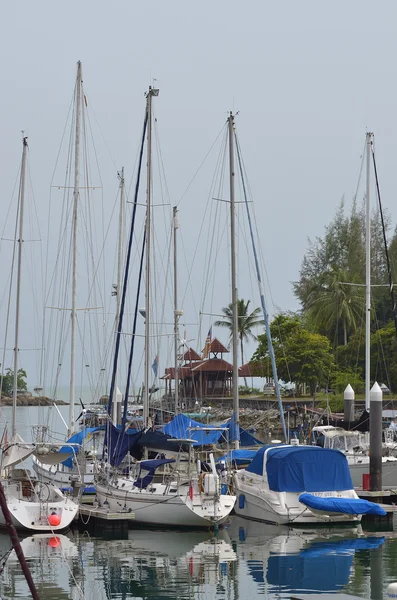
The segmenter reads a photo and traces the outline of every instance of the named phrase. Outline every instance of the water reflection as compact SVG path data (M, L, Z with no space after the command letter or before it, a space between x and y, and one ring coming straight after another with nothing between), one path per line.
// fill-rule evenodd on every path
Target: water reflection
M78 548L74 541L65 535L59 534L55 535L49 534L37 534L20 539L22 548L40 597L49 600L61 600L71 598L68 572L69 562L78 556ZM13 549L9 555L2 576L2 598L29 598L28 590L20 565ZM4 534L0 538L1 542L0 547L10 547L10 539Z
M264 525L241 519L235 519L229 530L231 539L239 539L238 556L245 561L248 573L262 591L279 594L305 592L305 593L332 592L341 590L348 584L356 551L379 549L384 543L385 537L365 537L360 526L349 529L298 529Z
M87 600L178 599L239 600L261 598L272 600L290 598L291 593L312 593L314 598L322 591L332 592L343 591L375 600L381 600L383 591L389 582L396 579L397 565L397 538L395 533L381 535L363 533L361 527L337 529L303 529L271 526L234 517L226 529L221 530L217 536L204 532L131 529L126 540L108 540L91 537L86 533L73 532L66 535L37 535L26 537L22 543L41 600ZM29 598L27 587L15 554L10 552L2 574L0 595L2 599ZM10 546L9 537L0 534L0 552L3 557Z

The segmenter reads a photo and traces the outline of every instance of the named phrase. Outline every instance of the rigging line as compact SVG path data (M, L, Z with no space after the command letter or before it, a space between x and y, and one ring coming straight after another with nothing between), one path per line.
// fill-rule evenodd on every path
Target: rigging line
M219 138L224 131L226 126L224 125L219 132L216 137L214 141L210 147L192 178L178 201L176 205L179 206L180 204L187 192L190 188L193 182L200 171L206 160L211 152L213 148L216 144Z
M209 265L204 275L204 279L200 305L203 309L209 287L209 283L212 275L214 283L215 277L215 259L217 252L214 253L213 267L210 270L210 264L212 256L211 250L215 244L214 240L218 239L218 251L220 247L220 239L219 232L222 221L224 224L224 232L227 227L227 219L217 219L216 217L222 208L216 202L215 206L210 202L210 217L215 211L215 216L213 219L213 224L212 228L208 230L206 249L204 265ZM225 170L226 154L227 148L228 132L227 125L224 125L224 132L223 147L221 146L210 190L209 198L207 202L207 207L212 195L212 190L215 190L218 182L218 191L217 196L219 197L221 193L221 182L224 178L221 172ZM214 291L214 284L212 287L212 297L210 301L210 312L213 312L212 308ZM200 324L198 338L200 337L201 319ZM216 225L218 228L218 236L216 236ZM219 181L216 180L219 175Z
M240 158L240 147L236 132L234 130L234 134L236 145L237 155L242 183L247 214L249 225L257 275L259 291L265 324L267 338L273 372L273 376L278 402L280 412L280 416L285 440L288 442L282 402L277 374L277 370L270 330L269 319L266 307L260 271L259 262L254 239L254 234L251 219L246 190L243 170Z
M191 269L189 269L188 283L191 283L191 277L194 270L194 265L198 254L198 250L202 235L205 228L205 219L208 212L212 213L212 204L211 200L212 196L212 190L214 189L215 185L216 174L218 167L216 167L213 175L208 196L203 219L202 219L200 228L196 244L193 255ZM221 131L218 135L214 143L211 147L211 149L218 139L222 130L224 133L224 140L223 144L226 145L226 139L227 132L225 124ZM208 255L208 238L207 243L206 255L204 261L206 265L209 260ZM203 303L203 297L204 287L203 289L200 304L202 307ZM221 150L217 159L217 164L219 163L221 154ZM184 193L188 190L194 178L193 178L191 182L188 187ZM182 200L183 196L182 196L177 205L178 206ZM201 167L201 164L196 173L197 174ZM182 303L185 299L185 296L183 296ZM208 155L210 151L206 154ZM208 234L209 236L209 229Z
M7 307L4 346L1 369L0 384L0 399L2 392L3 388L4 376L4 367L8 335L9 320L10 316L11 308L11 304L12 286L16 255L17 244L18 226L18 220L20 208L21 185L22 185L20 180L19 185L17 207L14 234L14 239L12 255L10 277L10 283ZM21 172L22 164L22 160L20 165L19 173ZM29 146L27 146L27 150L29 150ZM27 152L27 156L29 156L29 152Z
M371 143L371 151L372 155L376 186L379 208L381 219L383 237L386 260L387 266L389 285L389 289L392 306L393 316L396 334L397 337L397 307L394 292L390 261L387 241L386 236L386 232L384 219L381 198L380 191L377 168L374 149L372 140Z
M362 175L363 168L365 161L365 157L366 141L365 139L364 146L361 157L361 163L359 171L358 181L357 182L356 191L353 197L353 200L356 201L360 184Z
M128 363L126 384L122 420L122 429L124 429L127 421L127 417L128 401L130 386L131 375L133 356L134 353L135 337L137 322L139 299L141 288L142 276L145 252L146 236L146 232L145 230L143 237L142 249L140 263L137 285L137 290L133 323L132 335Z
M88 113L88 103L84 106L86 106L86 111L88 116L90 133L91 131L92 133L92 127L90 121L90 117L89 115L92 114L93 118L102 138L102 140L104 143L107 151L115 169L117 172L117 166L113 156L111 153L110 148L102 131L99 122L97 118L91 101L90 102L90 110ZM87 94L86 94L83 89L84 98L86 98Z
M112 403L116 377L121 334L123 323L124 310L127 290L127 285L130 263L135 221L139 188L143 155L145 140L145 136L148 120L148 111L146 110L143 129L140 152L137 177L136 182L134 200L134 205L131 222L124 274L123 283L122 294L120 306L119 321L117 325L116 342L114 356L113 367L107 412L109 416L111 415Z
M1 234L0 249L1 247L3 238L4 238L10 211L11 211L11 207L13 206L13 200L20 176L21 163L18 168L17 172L11 196L10 195L10 200L5 218L4 223L3 229Z
M31 287L35 298L34 306L35 310L35 322L36 320L35 329L37 345L41 344L37 338L41 337L43 329L42 318L39 313L39 304L37 300L36 289L36 285ZM41 233L36 201L33 188L30 166L28 164L28 177L30 185L29 187L31 192L34 216L40 239L41 242ZM45 292L44 273L43 247L40 243L39 249L40 261L39 259L40 267L40 285L42 306L44 303ZM38 264L34 257L35 251L31 252L30 264L32 274L34 271L33 265ZM38 358L36 355L36 368L38 373L40 374L40 365L42 350ZM32 229L32 224L33 218L28 220ZM41 335L36 333L41 330ZM34 238L32 234L30 238Z

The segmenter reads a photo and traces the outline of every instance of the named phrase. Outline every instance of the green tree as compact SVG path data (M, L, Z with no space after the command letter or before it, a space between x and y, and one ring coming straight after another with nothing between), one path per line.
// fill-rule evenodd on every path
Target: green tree
M343 332L343 344L347 346L348 334L355 331L362 320L365 300L362 286L353 285L349 272L335 268L331 270L319 277L318 282L307 296L303 306L305 312L310 312L314 322L320 331L324 333L331 339L335 337L335 345L339 345L339 328Z
M10 396L13 392L14 382L14 372L11 368L7 368L1 382L2 384L1 388L3 393ZM27 391L27 385L26 381L27 375L25 370L21 368L17 373L17 389Z
M296 315L281 314L274 319L271 325L271 333L279 377L285 381L295 382L298 392L304 383L309 386L314 397L319 386L327 385L334 372L334 359L330 343L326 337L316 333L312 333L305 329ZM252 361L265 361L268 356L268 347L266 335L258 336L259 342L258 348L252 357Z
M264 320L258 316L262 310L258 307L251 312L249 310L250 299L246 303L244 299L237 299L238 325L238 335L240 343L241 357L242 364L244 364L244 343L250 339L257 340L257 337L251 331L256 327L264 324ZM230 332L230 341L232 337L233 321L233 304L231 303L226 307L222 308L223 320L219 320L215 322L215 326L226 327ZM245 377L244 379L246 388L247 386L247 382Z

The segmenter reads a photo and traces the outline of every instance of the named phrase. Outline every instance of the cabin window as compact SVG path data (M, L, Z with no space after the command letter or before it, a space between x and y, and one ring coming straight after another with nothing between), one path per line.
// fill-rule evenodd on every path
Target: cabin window
M244 509L245 505L245 496L244 494L240 494L239 497L239 507L240 509Z

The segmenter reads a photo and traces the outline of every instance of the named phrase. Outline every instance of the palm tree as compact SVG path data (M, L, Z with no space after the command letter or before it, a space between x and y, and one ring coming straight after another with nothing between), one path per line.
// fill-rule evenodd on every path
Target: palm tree
M308 295L307 299L304 305L304 309L310 312L316 325L327 332L330 337L340 323L343 329L343 344L347 345L348 339L348 335L356 330L362 317L365 299L363 294L362 287L351 284L351 278L347 272L341 269L334 267L331 271L325 272L320 279L319 284L315 285Z
M260 308L255 308L250 314L248 311L250 300L246 302L242 299L238 299L237 302L238 324L237 329L240 343L242 364L244 364L244 358L243 343L251 339L256 341L258 338L252 332L253 328L259 325L264 325L264 320L258 317L261 310ZM233 304L231 303L226 307L222 308L222 312L224 315L223 320L215 322L215 326L219 326L228 328L230 332L230 341L232 337L233 327ZM244 377L245 386L247 387L247 379Z

